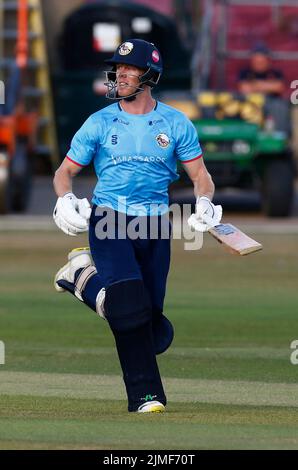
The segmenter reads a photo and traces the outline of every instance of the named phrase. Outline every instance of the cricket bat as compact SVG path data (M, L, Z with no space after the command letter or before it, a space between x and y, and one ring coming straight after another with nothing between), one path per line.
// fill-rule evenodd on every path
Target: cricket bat
M216 239L225 246L228 250L234 254L242 255L246 255L260 250L263 248L261 244L248 236L239 229L232 225L227 223L225 224L222 223L210 229L209 228L209 233Z

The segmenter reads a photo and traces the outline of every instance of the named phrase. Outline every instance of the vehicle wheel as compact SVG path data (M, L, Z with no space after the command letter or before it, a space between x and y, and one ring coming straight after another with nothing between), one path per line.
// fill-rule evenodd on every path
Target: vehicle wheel
M20 212L24 212L27 208L30 199L32 183L32 168L31 164L30 157L28 153L26 142L17 142L16 149L14 157L12 159L10 169L10 179L11 207L13 211Z
M292 163L288 160L284 161L280 160L276 160L268 164L267 168L265 170L263 185L263 209L266 215L273 217L288 217L291 213L294 194L294 171Z

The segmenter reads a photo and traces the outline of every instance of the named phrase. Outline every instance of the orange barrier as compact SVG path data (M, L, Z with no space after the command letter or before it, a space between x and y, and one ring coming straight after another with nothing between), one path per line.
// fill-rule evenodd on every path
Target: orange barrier
M0 117L0 145L6 146L8 150L10 157L11 158L15 151L15 146L16 124L16 120L15 116L2 116L4 117Z
M38 128L39 114L36 112L32 112L24 114L22 113L16 115L16 132L18 137L25 137L27 140L29 149L33 149L36 144L37 126Z

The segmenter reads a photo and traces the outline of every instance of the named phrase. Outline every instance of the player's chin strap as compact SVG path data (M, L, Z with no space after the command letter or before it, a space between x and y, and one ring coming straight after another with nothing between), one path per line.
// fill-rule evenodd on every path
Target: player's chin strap
M133 86L127 85L131 88L136 91L124 97L120 97L118 94L118 85L119 81L116 74L116 70L105 71L107 81L103 84L108 88L106 95L106 98L114 100L122 100L130 101L134 100L136 96L144 91L144 85L148 85L151 88L158 84L161 74L158 70L155 71L149 68L143 75L139 76L139 86Z

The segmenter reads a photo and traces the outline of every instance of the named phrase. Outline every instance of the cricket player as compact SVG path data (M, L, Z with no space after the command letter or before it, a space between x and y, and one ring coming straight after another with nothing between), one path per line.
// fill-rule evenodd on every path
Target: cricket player
M172 325L163 313L163 307L170 261L170 228L167 236L163 236L165 224L170 224L168 217L168 185L179 177L176 170L177 160L181 161L192 181L197 200L195 218L198 229L204 231L219 223L221 216L220 206L216 206L211 202L214 192L214 184L204 165L202 153L195 128L184 114L154 99L150 91L157 85L163 71L163 65L160 53L154 44L138 39L129 39L118 47L111 59L106 62L112 67L107 73L107 97L116 102L90 116L74 136L68 154L55 174L54 186L58 199L54 212L54 220L61 230L72 237L88 230L90 248L73 250L68 256L68 262L58 272L55 278L55 286L58 292L69 291L107 321L114 337L122 371L128 399L128 411L133 412L164 412L166 403L166 397L155 356L170 347L174 335ZM87 199L79 199L72 193L72 179L92 161L98 180L94 192L91 208ZM138 222L145 228L146 235L138 238L129 236L127 227ZM103 237L101 229L106 222L116 228ZM157 236L150 238L149 225L154 220Z

